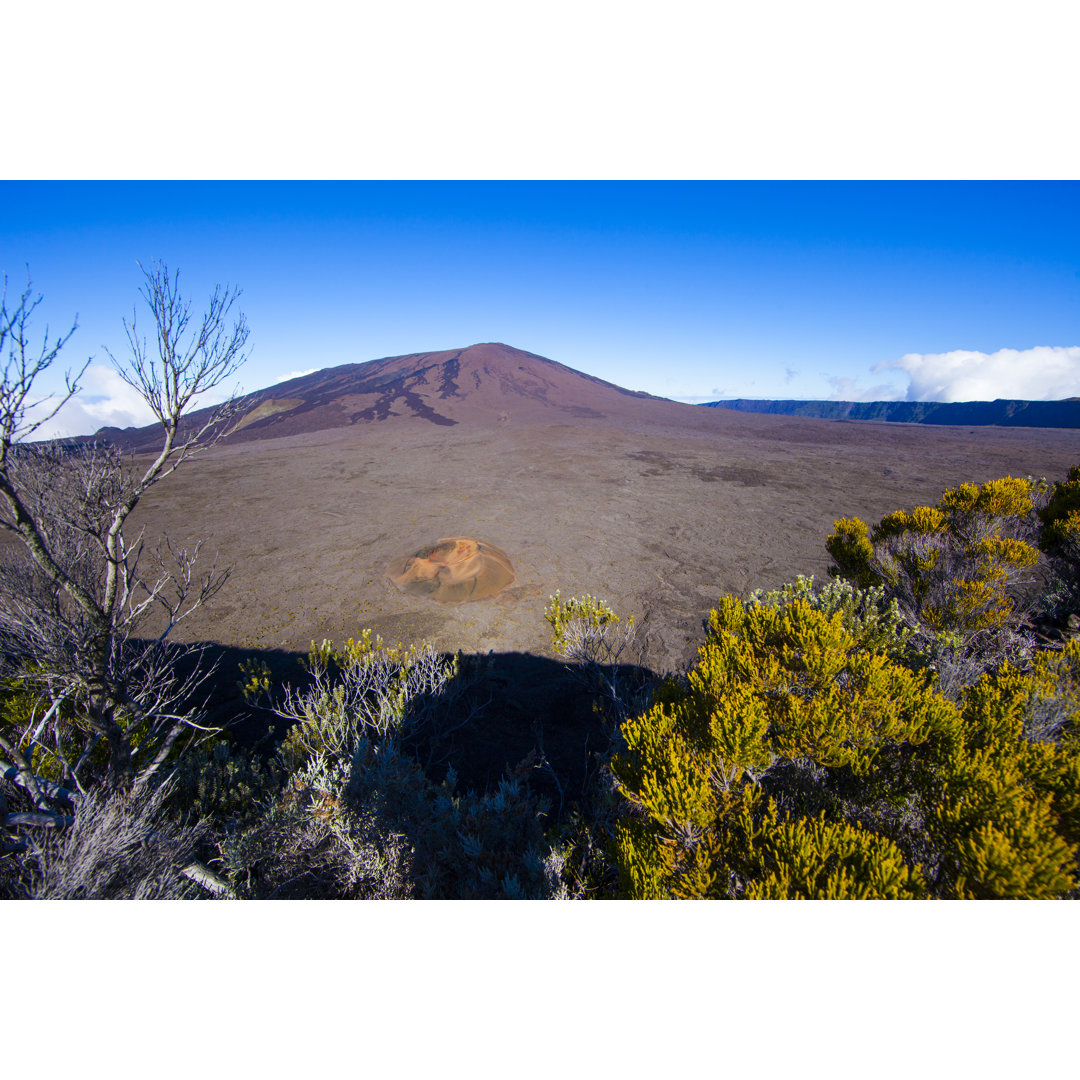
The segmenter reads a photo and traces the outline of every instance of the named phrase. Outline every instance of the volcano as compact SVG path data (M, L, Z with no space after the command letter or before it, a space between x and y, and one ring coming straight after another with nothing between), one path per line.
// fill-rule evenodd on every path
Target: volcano
M625 413L629 403L667 403L665 399L625 389L543 357L500 343L482 343L459 349L402 355L325 369L245 395L239 400L239 421L226 441L246 442L405 419L446 428L469 422L498 423L545 420L602 421ZM103 428L94 436L134 450L155 450L161 441L159 425L136 429ZM188 416L185 429L197 429L213 411L205 408Z
M136 511L136 526L189 548L202 540L208 557L233 569L227 586L174 632L181 639L211 641L242 649L306 653L312 641L358 639L364 628L405 644L426 640L447 652L551 654L551 633L543 615L547 597L591 594L637 622L639 641L656 669L678 669L694 658L710 608L725 594L775 587L803 572L827 581L826 539L838 518L856 515L872 524L896 509L933 504L945 489L1007 475L1061 478L1080 460L1080 432L1064 429L935 427L744 413L684 404L624 389L533 353L496 342L440 351L413 353L322 370L243 396L233 433L153 489ZM160 427L97 434L137 452L160 448ZM657 364L677 366L678 356L663 356Z

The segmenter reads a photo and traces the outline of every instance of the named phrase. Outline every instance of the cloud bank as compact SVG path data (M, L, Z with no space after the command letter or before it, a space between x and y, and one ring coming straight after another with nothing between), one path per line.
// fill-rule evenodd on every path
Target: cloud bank
M1056 400L1080 395L1080 347L1041 346L1023 350L1003 349L993 353L963 350L934 354L909 353L896 360L877 365L873 371L896 370L906 373L909 383L905 400L952 402L997 399Z
M91 434L106 426L119 427L142 426L155 422L153 414L137 392L119 377L114 369L108 365L91 364L81 378L82 391L64 406L56 416L35 433L35 439L64 437ZM51 397L42 401L32 413L35 418L46 414L56 405L56 397Z
M716 401L724 397L726 393L726 389L714 387L709 394L683 395L673 395L669 398L675 401L694 404L709 403Z
M142 427L156 422L156 418L137 391L127 384L110 365L91 364L82 376L80 392L34 434L33 439L63 438L93 434L103 427ZM222 402L228 395L216 388L191 403L188 412ZM53 396L40 401L29 413L30 418L36 419L46 415L55 406L57 398Z
M867 388L863 388L858 385L858 381L850 378L833 376L825 376L826 380L830 386L829 400L861 402L866 401L888 401L901 399L904 393L894 385L886 384L877 384Z

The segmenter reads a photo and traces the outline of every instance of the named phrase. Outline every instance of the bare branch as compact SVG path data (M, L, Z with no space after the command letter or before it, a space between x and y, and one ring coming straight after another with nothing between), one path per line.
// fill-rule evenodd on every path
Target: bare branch
M247 358L244 350L250 333L245 316L238 312L231 318L240 290L216 286L200 323L189 332L190 303L180 295L179 274L172 276L162 263L153 263L147 268L139 264L145 279L141 293L151 313L155 331L155 351L151 351L137 329L137 314L125 327L131 356L129 362L121 363L109 352L110 359L119 376L141 395L163 427L166 439L159 455L147 469L137 489L140 493L173 471L181 461L219 440L226 432L233 409L231 398L197 429L180 438L181 419L196 399L230 379Z
M35 420L26 419L48 398L31 400L33 384L54 362L77 328L77 317L68 332L50 341L47 326L39 348L35 349L31 344L29 330L34 312L43 299L39 294L35 299L28 271L26 287L16 304L9 308L7 299L8 281L5 273L0 298L0 356L4 356L0 392L0 468L13 444L32 435L56 415L79 389L79 380L89 364L89 359L75 376L70 371L65 374L66 392L49 412Z
M26 790L30 795L36 807L41 808L46 805L46 798L36 776L32 771L28 763L17 747L7 740L4 736L0 734L0 746L15 762L14 766L0 761L3 778L11 780Z
M0 779L9 780L28 790L32 796L35 788L41 795L53 800L60 801L73 805L79 800L79 794L71 791L60 785L32 773L22 766L14 765L0 759Z
M7 815L3 822L4 827L25 826L31 826L53 828L62 828L73 824L75 818L50 812L43 811L41 812L21 812Z

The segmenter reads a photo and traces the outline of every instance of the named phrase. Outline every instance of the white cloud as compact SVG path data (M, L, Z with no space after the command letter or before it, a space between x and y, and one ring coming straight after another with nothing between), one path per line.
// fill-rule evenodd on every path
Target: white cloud
M273 383L277 384L308 375L320 370L313 368L312 369L298 370L290 372L275 379Z
M82 391L61 408L58 414L35 433L34 438L64 437L91 434L106 426L123 427L148 425L154 421L154 416L138 393L120 378L113 368L107 365L91 364L82 377ZM56 405L54 396L42 402L34 412L38 416L45 414Z
M895 385L879 384L864 389L859 387L856 380L844 377L826 376L831 389L828 400L857 402L876 401L888 401L902 399L902 393Z
M33 439L59 438L93 434L103 427L141 427L154 423L156 418L139 393L124 381L110 365L91 364L82 377L80 393L67 402L57 414L34 434ZM188 411L220 403L227 395L217 389L194 400ZM32 412L31 417L45 416L55 406L56 397L44 399Z
M887 369L900 370L908 376L909 384L905 399L948 402L1002 399L1053 400L1080 395L1080 347L1040 346L1024 350L1002 349L993 353L959 350L936 354L909 353L897 360L876 365L874 373Z

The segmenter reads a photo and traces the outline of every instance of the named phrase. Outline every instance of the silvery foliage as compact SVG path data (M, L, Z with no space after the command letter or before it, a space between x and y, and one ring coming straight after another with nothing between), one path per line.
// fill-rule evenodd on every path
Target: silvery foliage
M311 665L312 683L303 689L287 687L284 700L273 706L274 713L298 725L294 736L310 756L321 755L341 761L351 760L361 737L382 741L400 741L446 703L459 669L456 658L443 656L426 643L412 650L405 658L381 647L346 656L341 667L332 672L325 658L314 654Z
M458 678L458 658L442 656L427 643L407 651L368 642L336 652L327 644L313 648L309 663L311 683L302 689L288 688L272 711L295 724L281 753L284 762L296 762L283 791L254 827L235 831L221 847L236 887L247 896L299 896L543 898L566 895L559 878L561 855L545 843L540 823L547 807L518 780L504 779L494 791L453 793L457 780L451 769L442 785L429 780L410 746L409 735L444 735L473 714L462 699L468 679Z
M206 897L209 893L195 883L202 869L194 861L194 853L204 833L203 824L179 825L168 821L161 810L168 793L164 784L151 792L138 794L96 787L77 802L73 823L63 830L49 830L43 837L39 831L31 832L26 839L27 857L23 860L29 880L27 896L36 899L181 899Z
M580 818L561 842L548 843L544 853L530 852L530 869L544 881L543 896L552 899L582 899L592 886L587 883L613 874L603 838L617 824L623 809L618 796L618 786L610 770L610 762L622 742L620 725L649 707L658 677L645 665L650 649L647 631L648 617L598 619L587 614L573 616L559 621L554 647L567 663L567 671L592 694L608 735L608 746L601 746L590 758L584 794L588 805L588 823ZM546 769L560 794L560 815L564 794L562 782L548 760L540 742L541 760L536 767ZM514 880L501 883L503 891L516 886Z
M610 622L599 624L582 617L574 617L562 624L559 648L560 655L570 663L585 664L615 664L633 644L636 638L637 627L634 622Z
M616 726L646 707L654 686L654 678L643 664L648 648L647 635L638 634L646 619L613 620L601 622L581 616L573 616L560 624L560 636L556 644L559 654L567 663L567 670L599 699L609 723Z
M402 899L410 896L412 886L408 876L410 851L403 837L386 828L372 809L347 800L348 764L318 753L308 763L292 774L283 792L269 803L255 825L228 831L220 844L223 865L240 897L253 899L326 898Z

